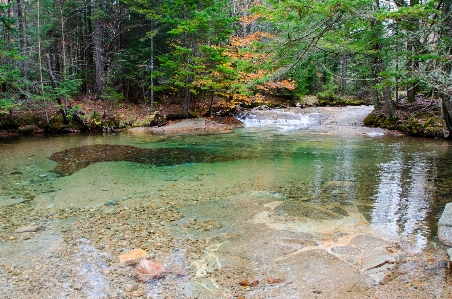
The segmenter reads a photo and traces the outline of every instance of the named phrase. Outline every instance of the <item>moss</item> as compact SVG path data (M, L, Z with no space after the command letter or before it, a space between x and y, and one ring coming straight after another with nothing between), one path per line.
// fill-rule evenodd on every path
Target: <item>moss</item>
M375 114L371 113L363 120L365 126L378 126L380 122L378 117Z
M423 127L419 120L413 117L412 117L402 125L402 132L406 133L404 134L415 135L422 135L419 133L422 133L423 129Z
M331 92L332 91L326 91L317 94L318 102L319 105L324 106L350 106L367 105L370 103L369 102L362 99L346 98Z
M33 125L26 125L19 127L17 131L21 134L26 134L24 135L35 133L33 132L39 131L39 128L35 125L31 124Z

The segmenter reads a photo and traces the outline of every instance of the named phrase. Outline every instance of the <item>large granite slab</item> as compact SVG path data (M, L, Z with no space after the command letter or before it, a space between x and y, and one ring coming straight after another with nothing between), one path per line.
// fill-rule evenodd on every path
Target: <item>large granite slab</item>
M441 217L439 220L438 225L438 237L441 242L451 247L452 247L452 203L447 203Z

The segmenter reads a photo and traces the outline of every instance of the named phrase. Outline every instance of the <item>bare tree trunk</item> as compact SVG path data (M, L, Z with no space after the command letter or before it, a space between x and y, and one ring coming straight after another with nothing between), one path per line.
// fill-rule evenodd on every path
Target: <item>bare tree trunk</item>
M65 21L63 15L63 5L60 0L59 3L61 32L62 39L61 42L61 52L63 64L62 66L63 80L65 80L67 75L67 69L66 54L66 50L65 31L64 33L65 27L64 28Z
M396 118L396 113L394 105L392 101L391 89L387 86L384 86L383 89L383 99L387 110L388 116L389 119L393 119Z
M94 83L95 81L92 75L94 71L93 46L92 47L93 42L92 38L93 34L92 21L92 9L94 4L94 0L88 2L84 16L84 34L83 43L81 46L84 50L84 58L87 64L84 66L85 76L84 85L84 89L86 94L92 94L94 87Z
M47 67L48 74L51 80L51 85L53 90L55 90L57 87L56 82L52 69L51 61L49 53L44 56L46 57ZM69 124L70 122L68 118L67 119L67 114L66 110L67 108L66 106L62 104L61 99L60 97L57 97L57 101L59 110L62 115L63 119L65 124Z
M189 115L189 111L190 97L190 91L188 86L187 86L184 89L184 101L183 116L186 117ZM188 78L187 76L186 85L189 85L188 84Z
M151 54L150 61L150 112L154 112L154 58L155 60L154 53L154 35L153 28L154 30L153 20L151 20L151 30L150 49Z
M450 101L450 97L449 97L445 95L442 96L441 105L443 118L447 129L449 131L448 135L444 134L445 135L444 137L448 139L452 139L452 105Z
M347 85L347 81L346 77L347 69L348 58L346 54L345 53L342 57L341 68L341 90L344 94L346 91Z
M50 124L49 117L48 113L46 99L43 97L45 96L44 89L43 79L42 66L42 62L41 41L41 37L40 32L41 28L40 19L40 0L37 0L37 31L38 51L38 64L39 64L40 92L44 106L45 113L47 125L48 127Z
M20 54L23 58L25 55L25 25L23 13L22 0L17 0L17 16L19 20L18 26L19 32L20 50ZM28 77L28 72L27 65L24 59L21 62L22 69L22 73L25 80L26 82ZM27 88L28 90L28 84L26 84Z
M186 66L185 67L187 72L186 73L184 92L184 99L183 116L186 117L189 115L190 94L189 86L190 82L190 78L188 74L188 69L189 59L188 54L185 54L185 62ZM189 44L188 37L188 33L186 30L184 33L184 47L188 48Z
M248 24L248 17L249 12L248 11L249 7L248 0L244 0L243 9L243 17L242 15L243 20L242 22L243 38L245 38L248 36L248 32L247 28Z
M103 51L102 44L102 21L98 13L95 18L94 41L93 40L94 47L95 59L96 81L96 94L98 97L102 96L105 88L104 73ZM102 5L100 5L98 9L102 9Z

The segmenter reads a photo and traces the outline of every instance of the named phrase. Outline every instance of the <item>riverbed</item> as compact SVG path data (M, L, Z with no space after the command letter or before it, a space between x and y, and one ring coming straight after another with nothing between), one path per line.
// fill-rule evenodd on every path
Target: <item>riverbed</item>
M171 124L166 127L97 135L78 135L3 139L0 144L1 193L0 198L0 298L452 298L445 248L436 238L436 224L445 204L452 200L450 191L452 162L450 141L412 138L388 131L362 126L362 121L372 106L274 110L263 108L245 112L239 118L244 125L225 126L200 120ZM144 283L136 280L136 263L120 264L118 256L138 248L144 249L148 260L162 264L166 270L163 276Z

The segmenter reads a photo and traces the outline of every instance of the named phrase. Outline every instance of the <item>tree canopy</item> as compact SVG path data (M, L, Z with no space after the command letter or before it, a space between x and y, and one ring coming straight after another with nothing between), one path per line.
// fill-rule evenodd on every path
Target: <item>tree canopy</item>
M124 0L120 1L100 0L81 1L77 0L2 0L0 7L0 113L8 113L17 108L31 103L45 108L51 102L57 103L66 122L77 116L69 101L77 94L89 95L104 102L106 107L116 101L128 101L149 105L151 112L157 99L170 96L183 104L182 116L191 115L190 104L200 98L226 102L231 106L241 103L251 104L268 95L291 97L295 101L308 94L319 94L329 97L341 94L370 99L375 106L385 106L388 119L395 117L394 108L402 98L412 102L419 93L441 98L445 120L450 129L452 105L451 98L452 1L396 0L224 0L217 1L207 0Z

